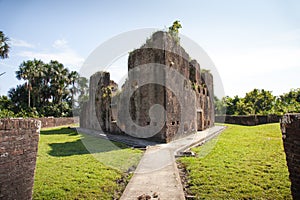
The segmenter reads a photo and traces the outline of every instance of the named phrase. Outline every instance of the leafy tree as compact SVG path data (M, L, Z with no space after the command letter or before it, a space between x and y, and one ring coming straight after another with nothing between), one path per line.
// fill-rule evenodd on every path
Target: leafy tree
M245 103L243 98L239 99L236 103L236 105L234 113L236 115L248 115L253 113L253 108L251 104L247 103Z
M4 96L0 96L0 118L14 117L14 115L13 111L11 111L12 106L12 102L8 97L3 95Z
M237 102L241 101L239 100L241 99L237 96L236 96L233 98L232 98L228 96L222 98L223 105L226 109L224 110L226 110L226 114L228 115L232 115L235 114L237 108L236 108L237 106Z
M9 38L5 36L3 32L1 30L0 32L0 58L3 59L8 58L9 49L10 49L9 45L8 44Z
M11 98L10 100L7 96L3 95L1 96L0 97L0 109L11 109L12 105L12 103Z
M19 112L22 108L27 108L28 106L27 102L28 96L27 88L25 84L21 85L17 85L17 87L15 88L11 88L8 92L8 96L10 99L12 103L13 107L10 109L15 113Z
M214 96L215 113L217 115L222 115L226 114L226 105L225 105L223 100L221 100L216 96Z
M73 114L79 115L80 112L84 102L88 101L88 79L84 77L79 77L75 83L76 90L77 90L79 94L78 98L74 98L73 103Z
M279 97L273 96L271 91L255 89L245 94L245 98L239 98L237 95L233 98L227 96L222 98L221 103L216 104L216 113L219 114L221 109L225 109L222 107L226 107L226 115L243 115L260 114L264 115L269 114L283 114L287 112L300 112L300 89L292 90L288 93L280 96Z
M0 109L0 118L8 118L15 117L15 115L11 110L5 109Z
M278 112L282 114L285 113L299 113L300 111L300 88L296 89L291 89L289 92L279 96L276 100L276 102L275 104Z
M274 104L275 97L273 96L271 91L267 91L263 89L262 90L256 89L254 89L254 90L248 93L247 92L245 98L244 96L243 102L247 105L252 107L253 108L251 113L249 114L267 114L273 108Z

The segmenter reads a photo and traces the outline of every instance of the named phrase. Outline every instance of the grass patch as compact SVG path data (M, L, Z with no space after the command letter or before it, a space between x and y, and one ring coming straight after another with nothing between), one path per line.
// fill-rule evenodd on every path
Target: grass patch
M112 142L88 135L78 134L75 130L64 127L50 128L41 130L35 176L33 199L117 199L124 189L129 177L124 173L129 167L133 167L137 165L140 157L142 156L142 151L129 148L122 144Z
M282 142L279 124L266 124L268 125L252 126L227 125L228 127L218 138L212 140L200 147L192 149L199 157L184 157L178 160L186 168L188 175L189 193L195 195L197 199L292 199L290 189L290 184L288 170L286 164L285 155ZM208 148L211 152L207 153ZM215 144L212 148L212 144Z

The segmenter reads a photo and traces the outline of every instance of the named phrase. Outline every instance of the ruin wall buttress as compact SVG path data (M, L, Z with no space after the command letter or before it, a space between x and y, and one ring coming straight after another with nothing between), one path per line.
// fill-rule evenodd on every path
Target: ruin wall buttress
M285 114L281 120L280 126L281 125L282 136L284 147L284 148L286 155L286 160L289 172L289 177L291 181L291 189L292 195L294 200L300 199L300 115L299 113L297 114Z
M97 91L99 80L101 79L102 75L102 73L101 72L97 72L91 76L89 82L89 99L88 101L83 103L83 106L81 110L80 119L80 127L85 128L96 130L102 130L98 120L95 108L96 103Z
M41 124L40 120L32 119L0 119L0 199L32 199L32 192L34 181L34 176L38 146L39 136Z

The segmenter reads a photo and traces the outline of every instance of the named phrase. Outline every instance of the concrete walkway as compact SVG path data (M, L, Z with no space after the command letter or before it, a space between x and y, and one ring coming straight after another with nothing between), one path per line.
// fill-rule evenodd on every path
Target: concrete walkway
M84 133L95 136L100 138L105 139L116 142L120 142L132 147L139 148L145 148L148 146L152 146L158 144L157 142L149 141L145 139L137 138L127 135L124 134L124 135L113 134L105 133L102 131L89 129L83 128L76 128L77 132Z
M223 126L216 126L211 128L172 142L167 144L159 144L152 146L148 146L134 174L122 195L121 200L137 200L138 197L144 197L139 199L149 199L172 200L184 200L185 198L179 174L175 160L175 156L179 156L190 147L203 143L222 132L226 128Z

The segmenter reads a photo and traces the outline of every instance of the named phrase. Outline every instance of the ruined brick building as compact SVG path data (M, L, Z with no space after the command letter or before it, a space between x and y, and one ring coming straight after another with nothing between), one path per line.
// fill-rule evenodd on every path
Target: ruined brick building
M152 35L142 47L131 52L128 59L128 77L123 86L120 92L116 83L110 80L110 74L107 72L98 72L90 77L89 101L84 103L80 118L80 127L98 130L113 133L126 133L133 136L144 138L161 142L169 142L188 134L198 131L204 130L214 125L213 82L213 77L209 71L205 70L200 70L200 64L195 60L191 60L188 54L170 34L162 31L158 31ZM148 133L154 130L154 135ZM153 105L160 105L154 109ZM161 111L157 111L160 107Z

